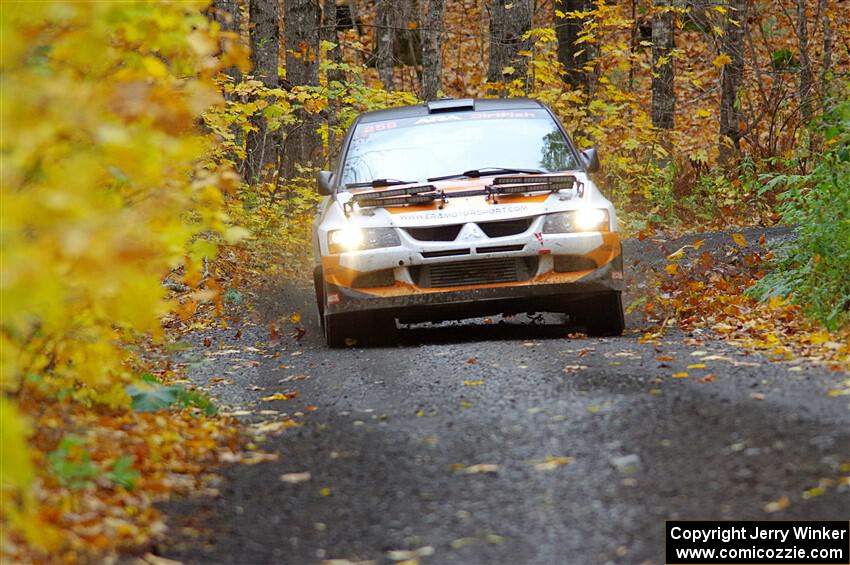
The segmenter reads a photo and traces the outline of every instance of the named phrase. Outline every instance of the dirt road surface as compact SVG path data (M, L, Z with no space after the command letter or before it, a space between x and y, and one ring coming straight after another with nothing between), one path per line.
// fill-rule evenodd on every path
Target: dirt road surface
M819 497L802 493L841 475L840 465L850 462L850 412L847 397L829 397L826 392L848 376L805 363L768 361L758 354L711 339L671 329L658 346L638 341L644 324L636 312L628 317L626 335L609 339L569 338L569 326L535 323L526 317L403 331L397 346L371 349L328 350L319 334L310 288L271 283L268 288L247 298L256 313L237 326L195 334L183 355L192 379L250 424L300 413L301 426L267 438L258 449L279 455L276 461L226 467L218 496L177 501L166 506L174 537L157 552L188 563L319 563L332 559L390 563L417 556L423 564L522 564L663 563L665 519L849 519L850 495L847 488L831 486ZM626 304L652 289L652 271L664 268L664 256L697 236L676 240L627 241L625 251L631 288ZM285 318L301 312L306 333L299 341L287 334L270 344L266 321ZM729 233L701 235L712 254L723 255ZM260 401L276 392L298 391L297 399ZM787 237L787 230L767 230L768 237ZM761 231L750 231L747 239L755 242ZM673 373L686 371L689 378L672 378ZM706 369L686 369L702 361Z

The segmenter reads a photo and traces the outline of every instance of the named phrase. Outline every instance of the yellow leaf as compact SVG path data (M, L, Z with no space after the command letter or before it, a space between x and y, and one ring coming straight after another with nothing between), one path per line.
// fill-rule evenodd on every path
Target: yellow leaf
M575 460L571 457L557 456L550 456L552 455L546 457L544 461L536 462L534 466L537 471L548 471L556 469L558 467L570 464Z
M695 250L699 250L703 245L705 242L705 240L698 240L693 243L693 247Z
M463 473L467 474L495 473L498 472L499 466L495 464L475 464L477 465L472 465L463 469Z
M707 364L701 363L697 364L692 364L687 366L687 369L705 369Z
M292 313L290 316L290 320L293 324L297 324L301 322L301 317L300 313L296 312L297 313Z
M298 392L292 391L294 392L286 393L280 392L267 396L261 398L262 401L271 401L290 400L298 396Z
M512 66L507 66L502 69L501 73L504 75L509 75L515 73L516 69Z
M673 264L669 264L665 267L665 271L670 275L674 275L677 273L679 266L675 263L671 263Z
M736 233L731 236L733 240L738 246L742 247L746 247L749 245L747 239L741 234Z
M482 380L464 380L463 383L464 386L478 386L482 385L486 381Z
M788 508L791 503L790 499L786 495L765 505L764 510L767 513L773 513L781 511Z
M724 53L724 54L719 55L714 59L713 64L715 67L720 68L726 65L731 63L732 61L730 56Z
M672 376L674 378L686 378L690 375L686 372L676 372L678 373L673 373Z
M688 246L685 245L667 257L668 261L677 261L683 257Z
M705 109L698 109L695 114L697 117L702 118L707 118L711 116L711 112Z

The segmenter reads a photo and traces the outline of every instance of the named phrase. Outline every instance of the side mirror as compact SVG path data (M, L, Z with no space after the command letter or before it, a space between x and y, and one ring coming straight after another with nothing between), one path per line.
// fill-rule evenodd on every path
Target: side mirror
M323 196L333 195L333 189L331 185L332 171L319 171L317 178L317 189L319 194Z
M596 148L590 148L580 152L581 156L584 161L585 167L587 172L590 173L598 171L600 168L600 163L598 157Z

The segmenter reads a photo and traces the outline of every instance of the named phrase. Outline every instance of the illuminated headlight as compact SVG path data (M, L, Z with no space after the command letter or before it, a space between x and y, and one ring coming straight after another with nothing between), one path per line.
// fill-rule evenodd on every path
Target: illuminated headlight
M333 230L328 233L329 250L331 254L370 249L399 246L400 240L395 228L359 228L352 225L339 230Z
M580 209L554 214L551 214L546 217L543 228L543 233L565 233L589 231L609 231L609 215L607 209L591 208L582 208Z

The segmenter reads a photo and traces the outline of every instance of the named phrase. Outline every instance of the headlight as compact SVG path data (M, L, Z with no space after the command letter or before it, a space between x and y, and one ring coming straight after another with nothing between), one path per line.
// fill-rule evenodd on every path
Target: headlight
M342 229L329 231L328 235L329 251L333 254L342 253L348 251L353 251L398 246L401 242L395 228L360 228L353 226L348 226Z
M580 208L582 209L573 210L555 214L551 214L546 217L543 228L543 233L565 233L589 231L609 231L609 215L607 209L591 208Z

